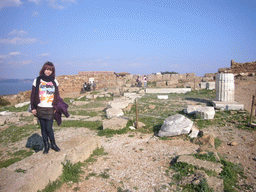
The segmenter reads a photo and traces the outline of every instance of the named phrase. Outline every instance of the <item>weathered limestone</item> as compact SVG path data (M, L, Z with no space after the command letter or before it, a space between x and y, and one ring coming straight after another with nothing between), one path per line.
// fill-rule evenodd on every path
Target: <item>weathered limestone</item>
M214 107L200 107L202 108L198 108L196 112L196 116L202 119L208 119L206 120L213 119L214 119L215 112Z
M200 82L200 88L202 89L206 89L206 86L207 82Z
M121 97L121 98L116 99L112 101L108 102L108 107L110 108L123 109L127 107L130 103L134 103L133 102L132 100L125 97Z
M216 101L212 101L213 104L215 108L223 110L243 110L245 105L237 103L234 99L235 92L234 75L230 73L221 73L216 75Z
M108 108L106 111L106 115L108 119L112 119L111 118L123 116L124 114L122 110L123 109L117 108Z
M90 102L84 101L74 101L73 100L72 105L77 106L81 106L86 105Z
M200 105L188 105L186 109L184 109L184 112L188 114L194 114L198 117L204 119L213 119L215 114L215 112L214 107L208 107L210 106L203 107Z
M177 162L185 162L192 165L196 166L200 168L203 168L207 170L215 171L217 173L221 173L222 169L222 164L220 163L215 163L208 161L201 160L196 158L192 156L187 155L183 155L178 158Z
M194 126L192 126L191 132L188 136L191 138L196 138L198 135L200 130Z
M26 101L28 102L19 103L15 105L15 108L19 108L24 106L30 104L30 101Z
M193 125L193 121L192 121L186 117L182 115L178 114L176 115L171 116L166 119L165 119L164 123L161 128L161 129L158 134L159 137L170 136L174 136L183 134L187 134L190 132Z
M234 79L234 75L230 73L220 73L222 74L217 74L216 79L216 100L218 101L222 101L227 102L234 101L235 88Z
M207 82L206 85L206 89L210 90L214 90L215 88L215 82Z
M68 140L58 142L61 147L61 151L57 153L52 150L46 155L42 153L34 153L33 155L11 165L9 167L0 169L0 187L2 192L18 191L31 192L44 189L47 184L51 181L55 181L62 173L62 163L68 160L72 163L82 162L88 158L96 148L101 146L99 138L83 135L84 136L73 137ZM14 171L18 169L26 170L26 173L18 173ZM41 172L43 174L37 174Z
M168 95L157 95L157 99L168 99Z
M183 93L190 92L191 90L191 88L147 88L146 91L146 93Z
M201 108L203 106L199 105L188 105L186 109L184 109L184 112L188 114L195 114L197 110Z
M126 125L128 121L129 120L124 118L118 117L113 117L115 118L103 120L103 130L107 129L111 129L115 130L124 129L122 128L126 127Z

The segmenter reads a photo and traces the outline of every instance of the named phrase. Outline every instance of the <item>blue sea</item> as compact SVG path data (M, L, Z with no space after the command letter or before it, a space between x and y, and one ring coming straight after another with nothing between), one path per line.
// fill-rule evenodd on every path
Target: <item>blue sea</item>
M13 83L6 83L0 82L0 95L7 95L18 94L20 92L27 91L32 89L32 84L31 82L27 83L23 82Z

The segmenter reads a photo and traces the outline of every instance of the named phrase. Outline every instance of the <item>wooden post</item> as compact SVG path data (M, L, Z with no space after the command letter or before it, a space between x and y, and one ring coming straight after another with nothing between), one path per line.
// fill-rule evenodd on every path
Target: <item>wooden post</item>
M250 126L252 127L253 116L255 101L255 95L253 95L252 100L251 112L250 119Z
M135 99L136 111L136 127L138 130L139 126L138 113L138 104L137 99Z

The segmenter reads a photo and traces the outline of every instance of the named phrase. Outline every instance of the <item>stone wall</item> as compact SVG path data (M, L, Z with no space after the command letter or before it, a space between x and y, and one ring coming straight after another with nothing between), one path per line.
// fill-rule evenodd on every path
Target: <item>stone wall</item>
M63 75L55 77L59 83L59 89L61 97L73 93L79 93L83 86L84 82L89 83L89 78L93 78L96 83L96 89L106 88L121 87L128 87L135 86L136 80L138 76L142 81L143 76L137 74L133 75L119 76L113 71L86 71L84 72L79 72L78 75ZM199 77L194 74L196 73L187 73L185 74L153 74L147 75L148 87L153 86L152 82L155 82L156 87L167 87L171 88L180 87L184 87L199 88L199 84L203 81L207 82L215 80L215 73L208 73L203 77ZM20 92L19 94L3 96L2 97L7 100L12 104L20 103L22 102L29 101L30 97L31 91L24 92Z
M89 71L87 72L79 72L78 75L65 75L59 76L56 78L58 81L60 85L60 93L64 91L67 92L80 92L85 82L89 83L89 78L94 78L94 80L96 84L97 89L102 88L110 87L114 87L118 85L116 84L120 84L120 81L121 77L117 77L115 73L116 72L108 71Z
M220 73L232 73L236 76L239 75L244 76L255 75L256 69L256 61L243 63L238 63L233 60L231 60L231 67L229 68L221 68L217 71Z

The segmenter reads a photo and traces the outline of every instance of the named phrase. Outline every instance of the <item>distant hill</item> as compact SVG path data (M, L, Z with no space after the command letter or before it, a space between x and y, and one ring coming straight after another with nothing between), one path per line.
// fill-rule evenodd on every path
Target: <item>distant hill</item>
M33 83L33 80L35 79L0 79L0 83Z

